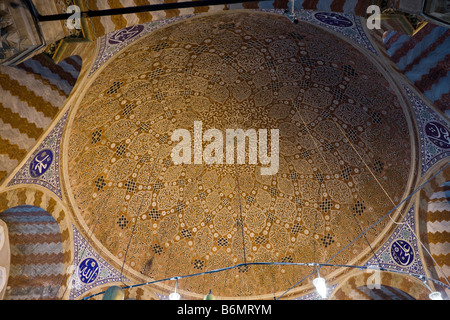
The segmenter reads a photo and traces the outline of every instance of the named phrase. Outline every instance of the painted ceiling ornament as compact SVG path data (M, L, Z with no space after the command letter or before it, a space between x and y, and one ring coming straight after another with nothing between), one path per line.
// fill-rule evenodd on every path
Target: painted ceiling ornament
M351 20L340 14L331 12L318 12L314 14L315 18L324 23L332 26L341 27L350 27L354 24Z
M126 256L124 275L136 282L143 282L222 268L242 263L244 258L253 262L281 261L304 262L326 261L362 232L359 226L371 225L392 207L392 203L374 180L373 172L393 199L402 199L410 177L412 152L404 105L391 87L393 83L360 48L338 38L329 31L301 21L296 26L283 16L268 13L231 11L195 17L155 31L126 47L110 60L93 76L70 117L63 158L68 196L74 207L76 218L84 232L92 230L101 206L105 206L98 226L92 235L104 248L102 258L119 271ZM190 297L202 297L212 286L216 297L264 297L288 289L294 280L308 275L308 269L280 266L269 270L251 267L214 274L211 278L191 277L180 284ZM251 160L216 163L195 160L195 150L205 151L213 142L206 133L231 130L267 130L267 156L272 147L270 130L279 130L279 152L277 168L273 175L262 174L260 170L269 164ZM172 157L174 148L180 142L170 138L179 129L192 134L191 161L178 162ZM364 254L366 243L357 243L352 248L352 258ZM372 244L379 234L369 233L367 237ZM202 130L195 130L195 123L201 123ZM228 140L223 139L224 155ZM345 261L349 254L338 257Z
M49 149L45 149L41 151L33 158L33 159L30 164L30 173L31 177L36 178L37 178L43 175L50 167L53 161L53 152Z
M410 243L405 240L401 239L397 239L399 240L394 241L391 246L391 255L393 259L398 265L403 266L408 266L413 263L414 259L414 251Z
M431 142L440 148L445 149L450 149L450 133L449 129L440 123L435 121L430 121L432 122L428 122L425 126L425 132Z
M140 34L144 29L144 25L137 25L133 26L127 27L116 32L108 39L109 43L115 45L113 44L118 44L124 42L133 38Z
M89 257L89 258L84 259L80 264L78 268L78 275L81 281L86 284L93 283L91 282L95 281L98 276L99 270L99 266L97 262L94 258Z

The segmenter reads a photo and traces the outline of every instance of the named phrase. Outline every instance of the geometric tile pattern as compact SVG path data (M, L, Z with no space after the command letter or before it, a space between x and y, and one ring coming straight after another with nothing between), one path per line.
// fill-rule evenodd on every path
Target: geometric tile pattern
M100 39L98 54L97 58L91 70L90 75L94 72L111 57L124 48L132 42L137 40L146 34L159 28L177 21L188 18L193 15L185 15L187 16L175 17L124 28L120 30L111 32ZM359 44L371 52L377 54L371 43L368 39L362 27L360 18L352 14L346 13L335 13L317 12L309 10L296 10L296 16L301 20L329 28L343 35ZM284 14L283 10L265 9L258 9L262 11ZM161 296L162 299L169 297Z

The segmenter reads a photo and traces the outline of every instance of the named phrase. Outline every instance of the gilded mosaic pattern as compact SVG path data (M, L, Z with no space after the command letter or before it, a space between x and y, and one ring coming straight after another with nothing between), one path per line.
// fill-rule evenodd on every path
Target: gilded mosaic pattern
M389 83L371 61L354 47L326 31L305 23L292 24L284 17L270 14L237 12L198 17L154 31L123 50L97 74L71 121L67 154L70 193L81 218L91 230L101 219L101 227L94 228L95 236L111 254L144 278L158 279L216 269L244 262L266 261L295 262L326 261L401 200L410 170L410 141L407 121L399 101ZM193 121L202 121L204 130L214 128L224 131L229 128L279 129L280 143L279 172L272 176L260 175L260 165L174 165L170 155L175 143L171 141L172 132L180 127L193 132ZM283 291L311 271L297 268L276 266L265 269L249 267L208 277L190 278L180 283L180 290L203 294L213 285L217 296L254 296ZM347 261L358 254L367 246L367 242L357 242L350 253L344 253L334 260ZM371 243L377 234L371 233L366 236Z

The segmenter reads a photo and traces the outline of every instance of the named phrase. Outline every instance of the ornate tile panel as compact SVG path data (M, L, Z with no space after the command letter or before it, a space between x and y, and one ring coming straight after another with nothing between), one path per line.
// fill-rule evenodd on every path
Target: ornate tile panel
M421 150L421 160L422 164L421 173L424 174L437 162L445 158L450 157L450 125L445 119L434 111L416 94L406 85L406 84L402 84L409 98L415 114L420 138Z
M115 283L121 281L128 282L129 280L121 275L120 272L111 266L91 247L86 239L81 235L77 229L73 225L74 243L74 270L72 280L71 290L69 299L76 299L83 295L86 292L98 286L103 286L109 283Z
M59 173L60 157L60 145L61 139L68 113L67 111L53 129L30 157L24 165L15 175L8 185L9 186L20 184L36 184L44 187L55 193L60 198L62 198L60 177Z
M412 207L392 235L381 248L377 251L376 255L366 263L366 266L378 266L390 270L395 270L403 272L409 272L422 275L425 274L419 251L419 246L420 246L415 235L411 230L415 230L414 207Z

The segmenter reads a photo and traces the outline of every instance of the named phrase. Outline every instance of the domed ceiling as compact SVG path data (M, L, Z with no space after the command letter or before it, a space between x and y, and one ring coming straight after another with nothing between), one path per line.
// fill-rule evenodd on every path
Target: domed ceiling
M231 12L200 16L157 30L124 49L93 76L76 109L70 116L64 151L68 195L73 205L77 221L100 247L103 255L128 277L136 282L193 274L248 262L322 262L347 263L375 244L388 222L383 221L346 250L339 252L365 229L382 217L402 199L410 180L412 150L408 121L394 85L371 58L334 34L306 23L293 24L285 17L266 13ZM179 287L189 297L200 297L212 289L217 297L266 297L285 290L310 273L312 268L293 266L251 266L180 280ZM274 174L262 175L260 169L269 166L259 161L229 164L225 160L226 129L267 129L268 150L275 145L270 129L279 129L279 164ZM171 153L179 143L171 137L176 129L187 129L198 147L200 142L194 132L194 122L201 123L203 135L209 128L224 133L223 164L193 163L175 164ZM203 136L203 149L212 143ZM332 272L322 267L321 274Z

